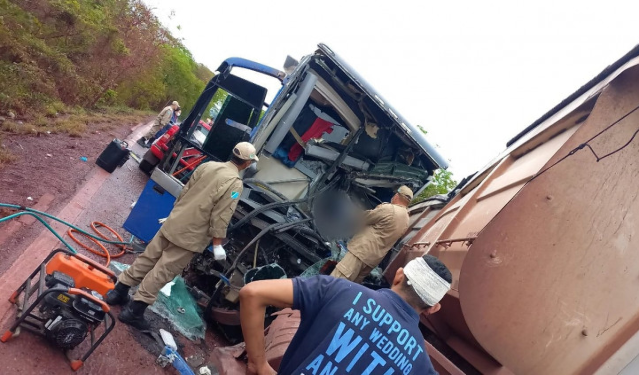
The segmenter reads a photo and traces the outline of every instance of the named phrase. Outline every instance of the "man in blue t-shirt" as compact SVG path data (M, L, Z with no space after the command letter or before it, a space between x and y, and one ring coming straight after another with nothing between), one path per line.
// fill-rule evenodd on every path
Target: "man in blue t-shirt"
M264 316L266 307L270 305L281 308L288 307L300 310L301 323L282 360L278 374L304 375L375 374L383 375L436 374L425 350L423 337L419 328L419 317L421 313L432 314L440 310L439 302L451 287L452 275L443 263L433 256L426 255L412 260L403 268L398 268L390 289L372 290L344 279L337 279L330 276L258 281L250 283L240 291L240 305L241 321L249 362L249 373L261 375L277 374L266 361L264 342Z

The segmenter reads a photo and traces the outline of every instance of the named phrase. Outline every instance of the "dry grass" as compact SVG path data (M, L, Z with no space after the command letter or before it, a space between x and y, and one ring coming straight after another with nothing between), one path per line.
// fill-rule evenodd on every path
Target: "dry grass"
M81 115L77 116L70 116L67 118L61 119L53 124L55 131L51 132L60 133L66 133L73 137L81 137L87 130L92 121L90 115Z
M65 114L60 115L60 107L56 106L46 113L24 121L12 120L7 120L0 124L0 169L14 161L17 157L2 145L1 133L6 133L26 135L37 135L42 133L61 134L67 134L71 137L81 137L89 131L95 131L104 132L116 129L125 124L133 125L147 120L154 114L150 112L133 110L126 108L104 108L89 112L81 108L67 108Z
M88 131L105 131L112 130L124 124L136 124L151 117L152 113L144 111L137 111L129 109L115 108L107 108L89 112L79 108L69 110L67 114L51 118L49 113L43 115L39 115L30 120L25 120L24 122L12 120L5 121L0 127L2 131L15 134L35 134L49 132L53 134L59 133L63 134L67 134L72 137L80 137Z
M14 161L17 158L2 144L2 140L0 137L0 169L1 169L5 166Z
M38 132L36 128L33 124L26 124L19 122L9 120L4 122L1 127L2 130L9 133L20 134L37 134Z

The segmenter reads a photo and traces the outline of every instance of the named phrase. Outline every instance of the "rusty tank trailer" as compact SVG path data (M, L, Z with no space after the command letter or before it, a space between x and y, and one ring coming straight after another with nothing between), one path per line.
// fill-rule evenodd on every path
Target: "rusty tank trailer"
M415 212L412 221L415 225L401 243L396 256L383 273L387 280L408 261L425 253L437 256L452 270L454 278L453 287L442 302L442 310L437 314L422 317L426 346L436 368L441 374L639 374L639 236L639 187L639 48L635 48L510 141L505 151L461 186L446 205L429 203Z

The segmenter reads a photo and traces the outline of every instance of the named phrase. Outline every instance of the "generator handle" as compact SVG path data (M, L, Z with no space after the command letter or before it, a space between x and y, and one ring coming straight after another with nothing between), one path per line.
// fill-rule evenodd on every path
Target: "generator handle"
M74 254L72 255L76 257L80 260L88 264L109 276L112 280L116 281L118 279L117 278L114 272L106 267L98 263L92 259L85 256L81 254Z
M110 312L110 308L109 306L105 301L101 300L94 296L80 289L76 288L68 288L68 293L72 295L81 295L86 298L96 303L101 306L102 310L106 313Z

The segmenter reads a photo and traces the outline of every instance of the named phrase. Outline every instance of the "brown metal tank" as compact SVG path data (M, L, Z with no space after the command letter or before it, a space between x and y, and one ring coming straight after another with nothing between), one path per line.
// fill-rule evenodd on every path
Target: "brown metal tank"
M639 129L639 111L630 112L639 105L639 70L636 57L630 57L600 76L517 141L478 175L426 225L415 234L385 272L387 279L408 260L427 252L440 258L454 273L453 287L442 303L442 312L421 319L429 336L436 337L436 350L452 352L474 372L484 374L548 374L617 373L639 353L639 345L624 348L625 358L610 360L639 329L639 297L635 297L639 284L639 237L635 234L639 218L639 137L629 142ZM617 124L588 143L599 157L628 144L622 150L598 162L588 147L571 152L622 117ZM530 181L536 175L564 157L563 161Z
M618 152L598 162L596 156L587 148L581 149L526 185L483 230L466 257L460 276L460 289L462 311L473 334L483 347L503 364L518 374L566 374L593 373L639 329L639 213L639 139ZM625 115L639 104L639 68L627 71L608 86L599 97L588 119L547 163L548 167ZM639 129L639 110L589 143L597 155L604 155L618 149L629 141Z

